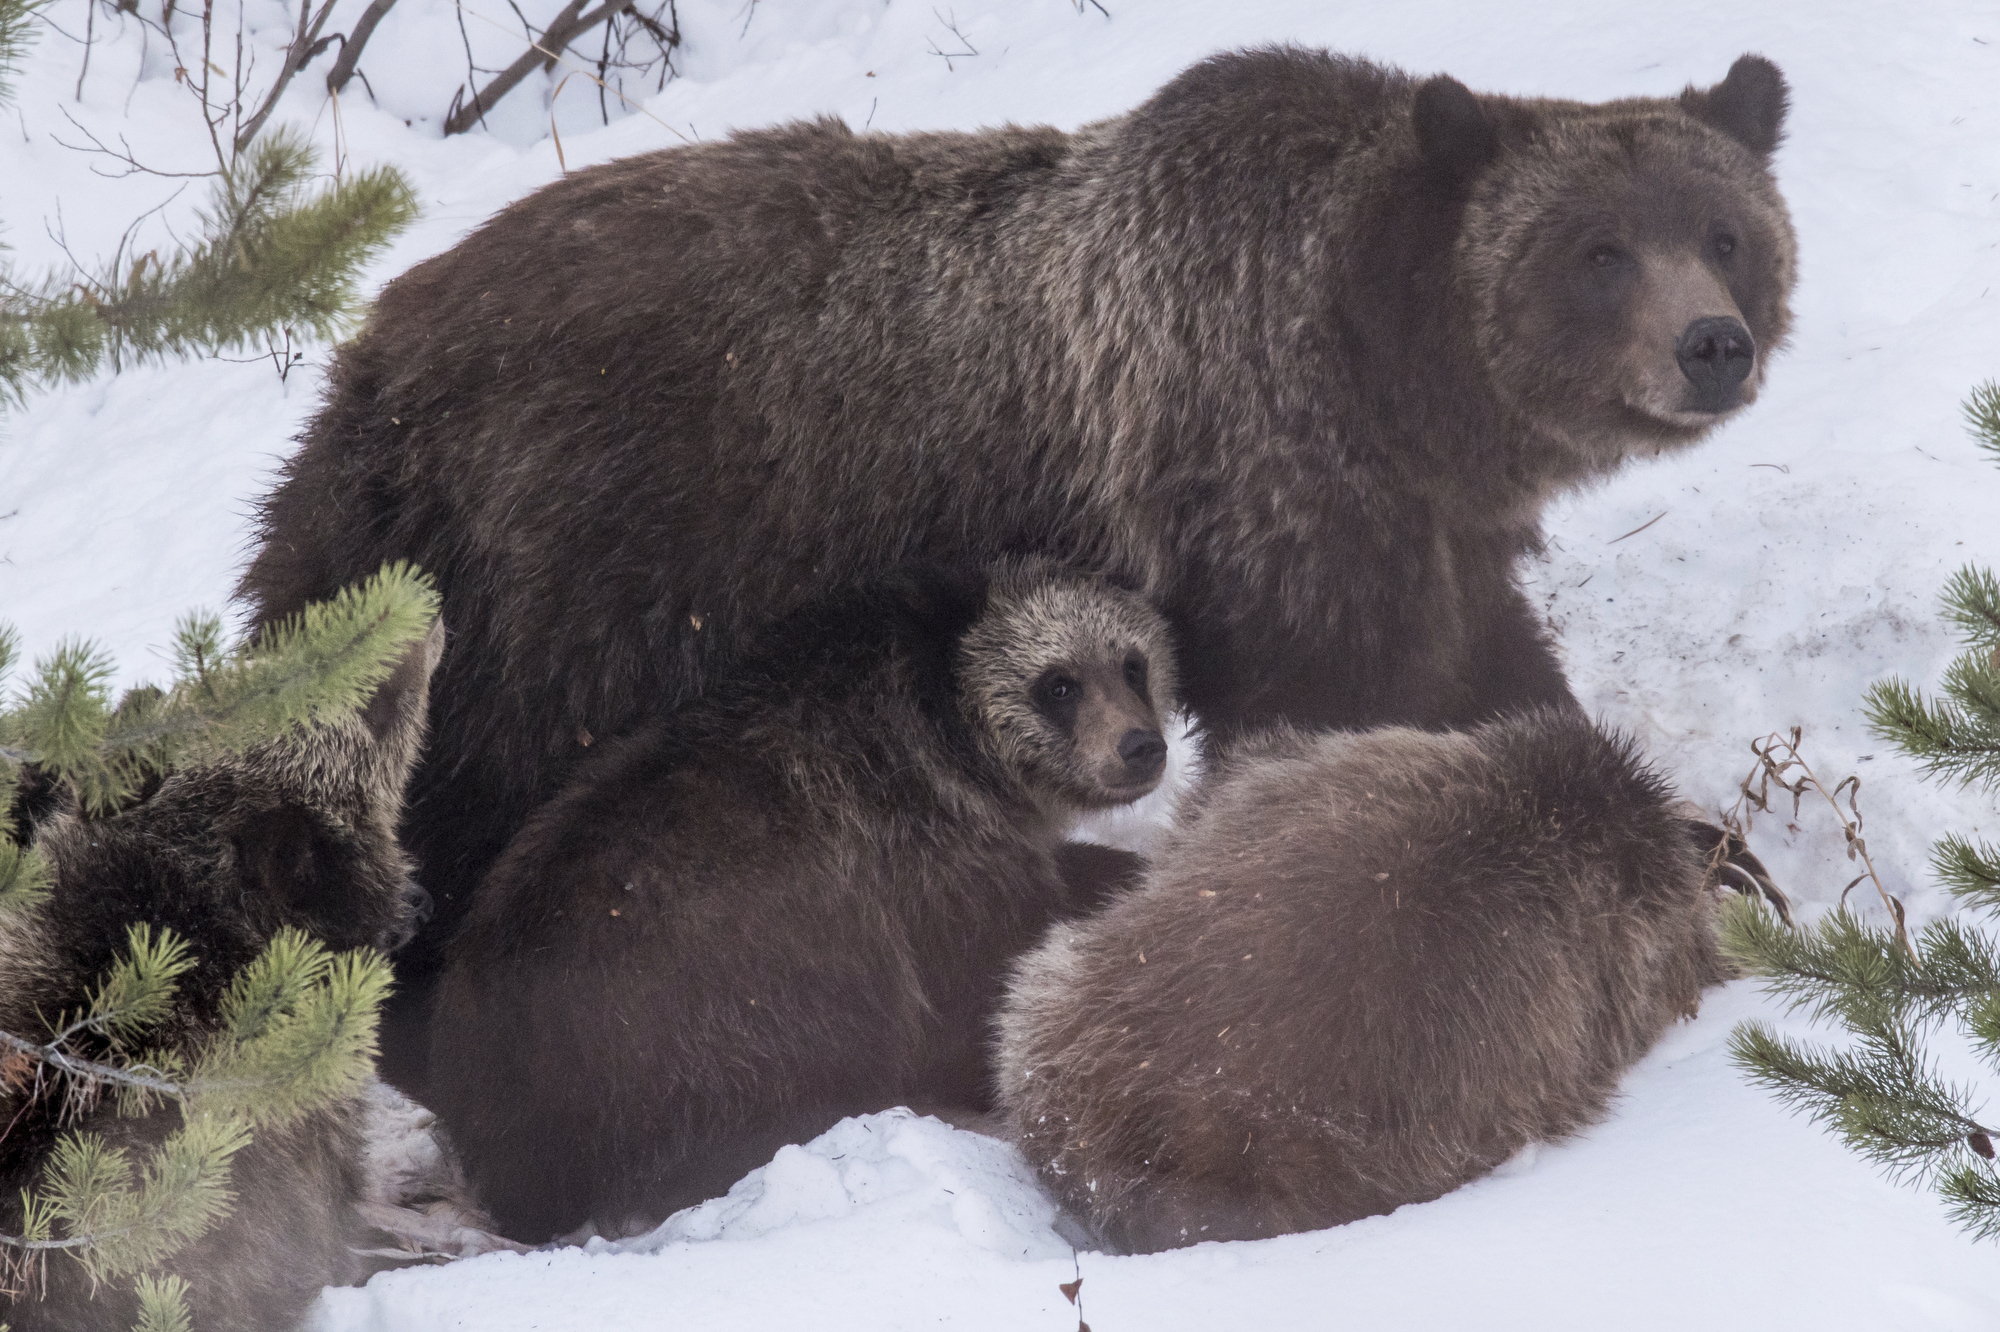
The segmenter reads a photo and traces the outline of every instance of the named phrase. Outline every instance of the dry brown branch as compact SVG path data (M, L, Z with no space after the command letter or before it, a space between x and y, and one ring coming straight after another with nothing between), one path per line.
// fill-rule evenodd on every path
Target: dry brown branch
M1741 782L1739 800L1721 817L1724 827L1741 837L1753 826L1751 812L1771 813L1769 789L1774 784L1793 797L1795 819L1807 791L1817 792L1828 804L1844 830L1847 859L1861 862L1864 870L1844 887L1840 901L1864 880L1871 880L1895 924L1895 937L1915 968L1922 969L1907 932L1904 905L1886 890L1872 862L1863 833L1863 818L1858 808L1859 777L1850 774L1829 791L1798 751L1803 728L1794 726L1787 736L1774 732L1749 744L1757 762ZM1840 803L1845 795L1846 809Z
M632 110L649 118L685 142L691 143L695 140L661 119L639 103L635 102L620 89L612 86L559 50L548 47L539 42L530 42L531 48L542 53L547 59L551 68L555 63L565 64L597 85L601 92L609 92ZM503 26L459 0L455 0L455 8L460 17L461 25L464 16L469 15L495 27ZM676 47L679 43L678 18L675 14L670 35ZM457 115L460 103L455 95L452 110ZM666 7L669 14L674 13L671 1ZM662 77L672 72L670 64Z
M537 68L552 69L563 51L579 36L614 16L632 8L636 0L607 0L595 9L586 12L583 7L587 0L569 0L536 41L531 42L529 49L448 117L443 130L447 136L465 132L476 123L525 77Z
M328 89L333 95L342 92L355 73L360 56L375 28L397 0L371 0L370 4L347 34L340 36L341 50L327 78Z
M268 119L292 78L333 41L333 37L321 39L319 35L330 15L334 0L323 0L316 14L311 11L311 0L300 0L299 18L292 43L288 46L279 72L264 100L248 121L240 126L233 140L234 153L240 154L256 136Z

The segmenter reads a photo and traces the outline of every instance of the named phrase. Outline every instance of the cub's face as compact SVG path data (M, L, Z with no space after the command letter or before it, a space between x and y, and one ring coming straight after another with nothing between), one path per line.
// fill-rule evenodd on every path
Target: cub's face
M1788 297L1795 275L1795 244L1789 218L1767 168L1786 110L1783 81L1769 64L1746 57L1721 85L1670 101L1632 101L1599 106L1541 103L1526 114L1532 127L1501 128L1498 160L1470 193L1458 258L1477 300L1481 344L1498 393L1547 429L1586 450L1595 464L1610 465L1632 451L1687 445L1754 400L1789 325Z
M1085 809L1112 807L1138 799L1157 787L1165 768L1166 746L1162 733L1162 712L1174 702L1176 681L1165 623L1142 599L1087 579L996 580L986 611L960 643L960 671L968 711L1000 755L1032 789L1058 803Z
M175 771L142 801L106 819L86 820L66 802L35 827L35 842L53 875L49 907L13 922L23 934L13 949L0 927L0 982L21 958L65 951L87 973L104 965L96 952L121 947L127 923L142 921L170 928L194 941L198 955L225 968L239 965L284 927L300 927L339 951L364 945L391 950L412 934L427 901L394 837L404 784L424 734L428 680L443 645L441 626L411 651L361 716L336 726L314 728L296 744L266 744L236 756ZM30 947L29 932L46 941Z

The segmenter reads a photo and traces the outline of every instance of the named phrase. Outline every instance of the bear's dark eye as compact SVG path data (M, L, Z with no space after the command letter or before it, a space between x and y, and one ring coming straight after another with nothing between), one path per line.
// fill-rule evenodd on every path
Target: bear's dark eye
M1590 250L1587 257L1590 264L1597 269L1610 269L1619 265L1624 257L1616 247L1608 245L1599 245Z
M1144 697L1146 690L1148 669L1146 659L1136 652L1127 657L1123 665L1123 675L1126 685L1136 693Z
M1737 246L1737 239L1725 231L1717 234L1713 242L1715 253L1720 257L1726 258L1733 254Z
M1041 676L1030 688L1030 699L1038 711L1067 730L1074 726L1083 691L1077 680L1057 670L1050 670Z

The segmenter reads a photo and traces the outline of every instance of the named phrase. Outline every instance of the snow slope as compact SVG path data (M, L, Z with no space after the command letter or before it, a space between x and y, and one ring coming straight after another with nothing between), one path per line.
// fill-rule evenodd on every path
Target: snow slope
M1801 236L1797 331L1760 404L1695 453L1638 466L1554 509L1547 556L1526 575L1560 633L1578 695L1611 723L1633 730L1689 796L1717 808L1731 801L1755 735L1803 724L1807 755L1829 778L1858 772L1874 857L1919 919L1948 908L1924 870L1924 847L1944 829L1998 833L1992 801L1923 784L1860 725L1860 693L1884 673L1934 680L1952 646L1935 617L1937 587L1961 561L2000 564L2000 469L1970 446L1956 413L1967 388L2000 372L2000 12L1969 0L1910 5L1553 0L1512 9L1445 0L1362 6L1291 0L1104 0L1112 15L1066 0L683 0L684 75L606 128L574 79L553 109L568 168L789 117L828 113L879 129L968 128L1011 120L1073 125L1128 108L1183 66L1217 48L1291 40L1454 74L1482 90L1602 99L1714 82L1745 49L1770 55L1791 79L1795 109L1777 167ZM954 1326L1067 1329L1078 1316L1055 1287L1080 1273L1093 1328L1595 1326L2000 1328L2000 1251L1957 1236L1929 1198L1891 1185L1737 1079L1721 1048L1734 1021L1773 1013L1751 984L1725 989L1635 1071L1611 1120L1447 1198L1330 1232L1136 1259L1072 1254L1020 1164L990 1140L893 1113L841 1125L645 1243L465 1261L327 1294L322 1329ZM31 656L82 630L113 648L131 680L155 673L175 615L191 605L221 606L248 545L249 508L313 406L324 348L281 383L268 363L144 368L42 396L0 424L0 616L21 627ZM446 141L436 133L465 30L483 65L512 58L494 0L401 0L362 61L380 106L353 84L335 115L313 66L289 93L282 113L352 162L397 161L417 183L426 215L376 267L378 282L452 243L494 209L560 173L547 102L560 76L531 79L475 133ZM93 176L77 124L162 169L200 169L199 127L157 43L103 13L78 100L79 46L46 33L0 123L6 239L29 269L59 256L41 221L58 217L78 254L106 252L132 215L168 200L141 240L153 245L198 202L200 184ZM1831 819L1809 807L1796 819L1760 818L1752 843L1810 915L1852 878ZM246 41L269 68L283 34L284 6L251 0ZM52 23L81 35L83 0L55 0Z

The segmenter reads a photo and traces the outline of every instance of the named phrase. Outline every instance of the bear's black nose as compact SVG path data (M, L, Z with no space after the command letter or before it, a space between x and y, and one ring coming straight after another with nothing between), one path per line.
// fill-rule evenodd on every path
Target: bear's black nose
M384 952L393 954L409 943L417 934L421 925L430 919L434 909L433 899L427 890L413 880L406 878L399 893L400 917L388 938L383 943Z
M1677 343L1676 356L1683 373L1696 389L1703 404L1721 407L1726 394L1748 377L1754 363L1755 345L1749 332L1740 321L1732 317L1704 317L1689 324Z
M1122 737L1118 747L1119 756L1125 764L1132 781L1146 780L1155 776L1163 769L1167 747L1159 731L1136 729L1130 730Z

